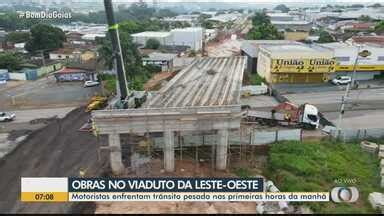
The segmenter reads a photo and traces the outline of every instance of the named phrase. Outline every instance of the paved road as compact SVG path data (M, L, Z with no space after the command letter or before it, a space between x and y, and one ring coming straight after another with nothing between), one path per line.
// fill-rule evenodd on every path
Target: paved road
M384 110L372 110L368 111L362 110L355 110L351 111L346 111L343 117L343 122L342 120L341 128L351 128L355 129L368 128L384 128ZM327 112L329 113L324 113L325 117L329 120L333 122L335 124L337 124L339 115L339 112Z
M340 103L342 96L346 93L343 91L329 91L325 92L313 92L309 93L291 94L283 95L293 102L297 104L309 103L317 105L320 104L329 104ZM380 88L376 89L366 89L356 90L350 91L349 97L351 101L359 103L363 103L366 101L380 101L384 100L384 88Z
M39 109L21 110L11 111L16 114L16 117L14 121L5 123L3 124L22 123L28 122L34 119L43 118L48 118L56 116L59 118L63 118L68 113L72 110L76 108L77 107L66 107L62 108ZM0 125L2 124L1 122Z
M308 93L318 92L339 91L345 91L346 87L345 85L337 86L327 82L327 83L305 84L273 84L273 87L283 94ZM384 88L384 80L369 80L365 81L359 81L359 89L376 88Z
M44 107L67 106L76 106L80 104L84 104L87 101L89 97L100 91L100 87L83 88L82 83L76 82L56 83L53 77L47 77L49 78L44 78L34 81L26 82L25 84L17 86L13 88L6 88L0 89L0 109L11 109L16 107L12 105L12 97L17 108L24 106L25 107Z

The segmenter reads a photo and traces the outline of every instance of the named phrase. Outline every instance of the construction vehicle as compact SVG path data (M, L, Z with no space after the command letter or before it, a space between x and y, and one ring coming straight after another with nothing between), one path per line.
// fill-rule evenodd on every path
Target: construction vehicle
M92 112L90 111L99 109L104 108L107 103L107 99L106 97L98 96L93 96L88 103L86 108L86 112Z
M264 125L275 126L279 125L286 126L294 126L307 129L315 129L319 127L319 121L320 119L318 109L314 106L309 104L305 104L298 106L289 102L284 102L272 108L270 112L264 111L253 110L249 107L246 107L246 111L244 113L244 118L249 122L255 122Z

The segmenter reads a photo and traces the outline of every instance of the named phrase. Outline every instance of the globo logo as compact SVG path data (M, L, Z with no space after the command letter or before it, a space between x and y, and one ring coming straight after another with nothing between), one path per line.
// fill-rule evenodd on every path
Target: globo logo
M359 197L359 192L356 187L336 187L332 189L331 194L331 199L336 203L340 203L344 202L348 203L352 203L357 201Z

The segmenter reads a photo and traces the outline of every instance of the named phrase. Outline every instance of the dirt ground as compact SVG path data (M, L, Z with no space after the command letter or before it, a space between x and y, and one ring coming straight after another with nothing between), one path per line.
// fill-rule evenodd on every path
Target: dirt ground
M215 214L221 213L222 214L227 213L227 214L231 213L256 214L256 204L253 202L127 202L115 203L108 202L110 203L101 203L97 205L96 213L101 214L115 213L124 214L141 214L145 212L147 214L178 214L182 213L187 214L202 214L206 213Z
M100 176L103 169L107 164L105 158L99 158L98 149L99 144L106 141L105 139L97 140L97 138L89 133L77 131L90 115L85 113L83 108L79 108L70 112L65 118L49 124L45 127L31 133L29 137L19 145L16 149L0 161L0 191L1 195L0 200L0 213L57 213L84 212L93 213L94 207L94 203L84 203L80 204L66 203L45 204L43 203L23 203L19 201L20 197L20 177L57 177L78 176L80 170L86 170L86 176Z

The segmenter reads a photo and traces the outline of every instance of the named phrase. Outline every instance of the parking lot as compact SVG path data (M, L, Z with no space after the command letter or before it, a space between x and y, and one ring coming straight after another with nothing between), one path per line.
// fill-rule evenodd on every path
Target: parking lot
M88 98L100 92L100 86L84 88L82 82L71 82L57 83L53 77L47 77L49 78L44 78L34 81L26 81L21 85L17 85L13 87L0 87L0 110L40 108L63 107L71 106L72 107L84 104L87 102Z
M43 127L48 123L52 121L57 121L57 118L64 118L70 112L79 106L86 104L91 96L95 94L99 94L101 90L100 86L84 88L82 82L75 82L57 83L53 77L49 77L33 81L12 81L4 85L0 86L0 111L4 111L16 114L16 117L12 122L0 122L0 156L3 156L13 149L18 145L22 138L34 131Z

